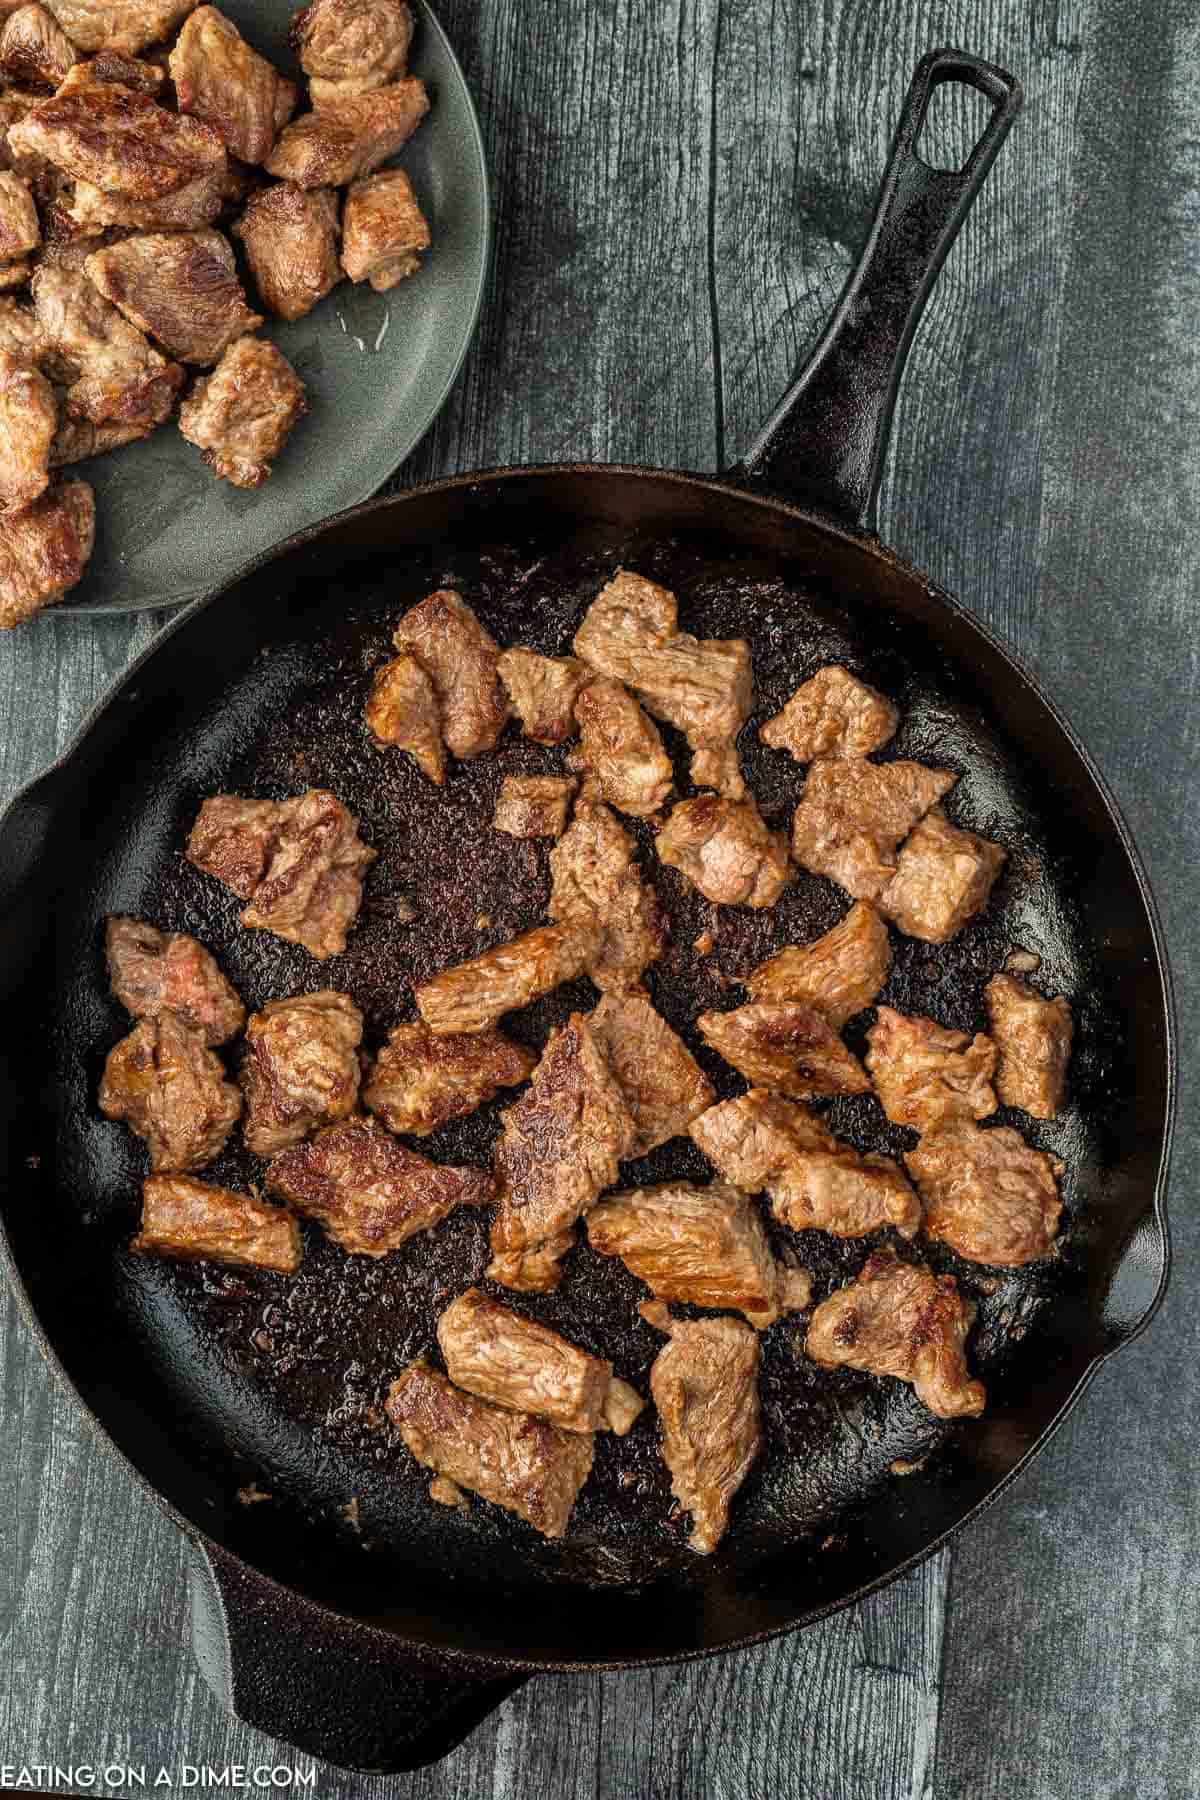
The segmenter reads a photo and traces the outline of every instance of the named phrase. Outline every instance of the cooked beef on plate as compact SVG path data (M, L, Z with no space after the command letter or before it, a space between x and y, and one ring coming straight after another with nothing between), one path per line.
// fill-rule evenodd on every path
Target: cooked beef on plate
M504 778L497 800L493 823L496 830L520 839L561 837L565 829L572 796L578 784L574 777L523 775L509 775Z
M895 872L878 897L879 909L907 935L933 943L945 943L984 908L1008 855L1001 845L951 824L939 807L934 806L916 826L900 851Z
M269 312L282 319L293 320L306 315L344 278L339 259L339 209L336 191L326 187L305 189L286 181L276 182L251 194L232 232L243 243L259 299Z
M185 375L182 366L163 357L97 288L83 267L92 247L86 242L66 254L43 258L33 276L31 290L35 316L47 348L56 354L64 371L70 371L67 399L67 412L97 424L143 422L148 428L168 418Z
M519 646L503 651L499 658L498 670L514 712L520 720L524 733L534 741L554 748L576 733L575 703L582 690L593 677L593 672L574 657L550 657Z
M897 871L899 846L928 811L958 781L956 774L904 760L878 765L859 760L819 760L811 765L793 821L792 854L801 866L838 883L855 898L877 900Z
M79 59L79 53L52 14L35 0L9 11L0 34L0 69L7 80L19 86L37 86L58 89Z
M634 1123L635 1134L625 1159L640 1157L688 1130L689 1123L712 1103L715 1091L683 1040L657 1011L642 989L606 993L588 1019L593 1034L604 1051L621 1088Z
M987 1036L950 1030L921 1015L908 1016L882 1005L868 1035L867 1068L888 1119L924 1133L952 1123L982 1119L996 1110L997 1100L992 1084L997 1058L996 1046Z
M1053 1250L1062 1211L1057 1179L1065 1170L1060 1160L1027 1145L1019 1133L1005 1126L984 1130L972 1124L962 1124L927 1135L904 1159L925 1203L927 1234L943 1242L967 1260L994 1266L1016 1267L1048 1255Z
M773 906L791 879L785 834L768 830L751 795L737 801L707 794L677 803L655 842L660 861L679 870L706 898L718 904L763 908Z
M151 1169L156 1172L194 1171L214 1159L221 1152L243 1108L239 1090L228 1080L222 1062L207 1045L203 1034L169 1011L139 1020L133 1030L108 1054L99 1093L99 1107L107 1118L123 1121L147 1143Z
M193 8L196 0L53 0L54 15L74 45L84 52L114 52L134 58L148 46L165 39Z
M233 23L213 5L202 5L189 15L170 54L168 65L180 113L202 119L218 131L229 153L250 166L264 163L297 104L297 87L247 44Z
M179 411L179 428L184 437L199 448L212 471L236 487L255 488L268 479L272 463L282 451L296 423L307 413L306 390L295 370L274 344L254 337L241 337L227 348L212 373L198 381Z
M144 1182L141 1228L129 1247L136 1252L181 1260L197 1260L294 1273L302 1260L303 1251L298 1222L285 1208L265 1203L251 1195L178 1175L155 1175Z
M175 1014L213 1046L223 1044L240 1032L247 1016L241 999L208 950L188 934L162 932L149 923L127 916L113 916L107 921L105 939L107 965L113 996L135 1019L154 1017L165 1010Z
M672 790L673 771L656 726L629 691L617 681L596 678L581 690L575 702L575 716L581 736L577 762L585 769L598 797L617 809L635 817L648 817L658 812Z
M439 704L442 735L448 752L456 758L469 759L494 748L508 716L508 700L498 675L499 648L459 593L452 590L436 590L403 615L392 637L396 649L413 657L429 676Z
M146 233L94 251L84 266L88 278L137 328L153 337L172 356L183 363L212 366L232 342L261 325L264 319L247 305L229 243L218 230L206 229L192 232Z
M572 921L535 928L462 964L453 966L417 986L414 997L420 1014L432 1031L439 1034L478 1031L495 1024L503 1014L523 1006L582 974L599 953L600 935L591 923Z
M94 535L94 499L92 489L85 482L73 481L49 490L19 512L0 516L0 629L9 629L59 600L80 581L91 554Z
M547 909L551 919L575 923L595 936L596 946L587 963L587 972L602 991L620 991L635 986L646 968L660 957L667 941L665 918L653 888L643 880L635 858L635 843L606 805L585 793L577 803L572 824L550 854L551 893Z
M357 95L340 96L286 125L264 165L271 174L304 187L342 186L379 168L409 139L429 110L429 99L423 84L413 77Z
M225 146L219 132L201 120L168 110L143 91L107 83L89 83L37 102L9 131L9 145L14 151L41 156L73 178L88 181L103 190L137 200L155 200L169 194L225 161Z
M342 96L364 93L394 82L405 73L413 31L413 15L405 0L311 0L293 19L291 39L307 78L314 107L322 107Z
M493 1029L436 1036L422 1020L394 1027L375 1060L363 1088L363 1102L391 1131L425 1137L451 1120L466 1116L497 1095L501 1088L519 1085L529 1077L537 1060L534 1054Z
M899 713L889 700L839 665L826 665L796 690L781 711L761 727L760 737L769 747L787 750L798 762L807 763L820 758L852 759L865 757L888 742L898 727Z
M363 1030L362 1014L349 996L331 989L269 1002L248 1021L241 1082L245 1103L243 1134L247 1147L258 1155L273 1155L298 1143L320 1127L331 1124L352 1114L357 1102L361 1070L358 1052Z
M420 270L423 257L432 242L430 229L407 174L399 168L388 168L354 181L347 190L342 212L342 269L352 282L368 281L376 292L385 292Z
M731 1011L703 1013L695 1023L706 1042L753 1084L801 1099L815 1095L869 1093L871 1085L862 1066L821 1012L804 1003L753 1001Z
M1061 1108L1074 1030L1072 1009L1065 997L1046 999L1022 979L1001 972L989 980L984 992L991 1033L1000 1053L995 1086L1003 1104L1023 1110L1032 1117L1044 1120L1053 1119Z
M871 1004L885 983L892 965L892 953L886 924L871 903L859 900L835 927L806 945L788 945L745 976L744 984L757 1002L802 1001L822 1013L837 1031L853 1016Z
M46 379L24 356L0 349L0 513L17 513L29 506L47 489L53 444L58 430L58 412L53 388Z

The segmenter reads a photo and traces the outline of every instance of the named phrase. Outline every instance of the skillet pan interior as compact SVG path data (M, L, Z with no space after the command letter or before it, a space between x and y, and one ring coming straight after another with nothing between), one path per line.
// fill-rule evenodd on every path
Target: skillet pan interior
M1168 1088L1162 991L1144 899L1100 794L1062 727L996 645L887 554L783 507L686 478L585 470L516 473L369 507L267 563L214 603L191 611L131 675L78 750L34 789L13 823L18 848L0 882L0 993L9 1023L3 1084L14 1175L3 1207L15 1261L41 1325L72 1382L143 1477L192 1525L295 1588L420 1640L536 1660L601 1660L684 1653L760 1633L834 1606L929 1547L1017 1466L1131 1315L1120 1260L1155 1188ZM143 1161L138 1143L98 1114L94 1098L104 1056L127 1025L106 991L100 950L104 915L124 910L197 935L212 948L249 1004L326 985L349 990L366 1012L369 1046L411 1011L411 983L539 921L548 887L545 849L491 831L492 802L504 773L554 768L557 757L508 731L495 755L455 768L439 793L400 754L373 749L361 728L361 701L399 613L435 585L458 585L499 640L561 652L594 591L622 561L676 588L686 629L752 640L759 708L743 739L743 763L769 822L785 822L803 783L796 764L758 745L756 726L822 661L844 660L900 703L904 725L889 751L961 769L951 816L1006 843L1011 864L985 918L941 949L900 938L886 1000L968 1030L982 1025L981 986L1015 944L1042 956L1041 983L1076 1000L1078 1035L1068 1110L1052 1126L1013 1121L1068 1163L1064 1251L1021 1272L985 1272L921 1244L936 1265L952 1268L980 1306L971 1359L991 1391L984 1419L946 1430L900 1384L817 1370L802 1357L803 1320L784 1321L763 1340L766 1455L743 1489L725 1547L708 1560L689 1553L649 1416L623 1443L604 1439L566 1540L554 1546L481 1501L464 1514L430 1504L427 1479L379 1417L386 1383L432 1341L436 1314L486 1263L486 1219L465 1212L383 1261L347 1257L306 1224L307 1259L294 1280L131 1257ZM323 966L268 934L240 930L233 898L185 864L180 850L202 798L223 788L276 797L328 785L358 814L380 854L348 952ZM690 1030L696 1012L736 1000L735 976L786 941L804 941L841 916L845 897L806 873L769 913L723 910L714 957L692 951L711 909L653 857L642 827L643 856L672 918L672 947L648 979L656 1005L689 1040L724 1096L741 1086ZM644 1291L619 1262L576 1250L558 1294L517 1303L613 1361L641 1390L660 1339L634 1311ZM772 1228L815 1273L819 1297L862 1264L866 1246ZM837 1101L831 1122L861 1147L897 1152L910 1142L867 1101ZM439 1159L486 1162L498 1125L494 1106L429 1141ZM584 981L514 1018L513 1033L533 1045L593 992ZM627 1171L635 1179L706 1175L699 1153L677 1141ZM260 1177L262 1164L235 1147L207 1174L237 1186Z

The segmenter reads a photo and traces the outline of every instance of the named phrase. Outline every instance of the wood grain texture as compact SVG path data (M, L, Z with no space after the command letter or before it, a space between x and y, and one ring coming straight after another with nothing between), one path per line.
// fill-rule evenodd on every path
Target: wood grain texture
M1193 899L1200 833L1190 796L1197 760L1200 629L1195 610L1200 166L1195 72L1200 36L1189 0L670 0L652 9L624 0L443 0L439 8L479 99L494 173L499 224L495 280L478 339L448 408L394 485L497 462L598 457L714 468L744 447L834 299L865 231L891 128L913 65L924 48L957 41L1010 67L1026 82L1028 105L935 291L901 394L881 511L881 532L1006 634L1055 687L1124 802L1148 859L1175 952L1184 1045L1200 1020L1200 936ZM698 1800L702 1796L829 1800L1145 1800L1194 1794L1200 1748L1193 1694L1200 1578L1191 1441L1200 1332L1180 1277L1161 1323L1099 1377L1079 1411L1011 1497L924 1570L852 1614L756 1651L681 1667L533 1681L443 1764L409 1778L368 1782L322 1769L319 1795L440 1800ZM0 1310L0 1758L54 1754L139 1762L275 1760L275 1747L223 1716L196 1675L186 1648L186 1558L179 1538L124 1470L95 1444L53 1384L6 1296ZM0 639L0 799L54 755L105 684L148 642L156 621L48 620ZM1175 1191L1186 1197L1199 1159L1194 1094L1186 1094ZM1175 1238L1186 1271L1200 1234L1178 1207ZM942 133L951 144L970 116L963 104Z

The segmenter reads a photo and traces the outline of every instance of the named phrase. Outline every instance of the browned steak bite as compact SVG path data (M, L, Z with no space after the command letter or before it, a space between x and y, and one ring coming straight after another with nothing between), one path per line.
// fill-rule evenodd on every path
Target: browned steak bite
M342 268L353 283L368 280L375 291L385 292L419 271L423 255L431 246L431 231L405 171L393 168L363 177L351 184L344 201L342 219Z
M168 111L144 92L109 83L90 83L38 102L9 132L9 145L15 151L43 156L72 177L92 183L104 191L137 200L154 200L173 192L225 161L225 149L220 134L204 122Z
M410 1365L388 1391L384 1409L414 1457L437 1475L430 1496L444 1504L458 1504L458 1488L467 1489L523 1519L546 1538L563 1537L573 1505L591 1469L595 1445L592 1433L566 1432L547 1421L492 1405L453 1386L446 1378L422 1360Z
M1042 1120L1053 1119L1061 1108L1074 1030L1072 1009L1065 997L1048 1000L1024 981L1004 973L993 976L983 991L992 1033L1000 1054L996 1086L1001 1101Z
M262 316L249 309L236 270L232 249L219 231L208 230L138 235L98 250L88 257L84 268L91 282L129 319L182 362L204 366L216 363L229 344L264 323Z
M41 244L41 232L36 205L28 183L22 176L12 171L2 171L0 175L0 259L9 263L21 258Z
M86 420L73 419L65 411L64 390L59 389L55 396L58 413L58 426L51 446L49 459L51 469L61 467L121 448L148 435L154 427L147 422L95 425Z
M46 489L49 479L49 458L59 419L54 394L49 382L24 357L0 350L0 512L14 512L30 505Z
M593 677L592 672L574 657L547 657L522 647L516 647L502 652L498 661L498 672L508 694L513 710L520 720L525 734L535 741L553 747L565 742L576 732L575 703L581 691Z
M564 1431L585 1433L608 1429L624 1436L646 1404L630 1385L614 1376L612 1364L573 1345L553 1331L489 1298L476 1287L459 1296L442 1314L437 1327L438 1342L451 1380L460 1388L507 1409L542 1416Z
M0 517L0 629L9 629L60 599L80 581L92 550L94 531L94 498L91 488L84 482L71 482L46 492L19 512Z
M176 363L168 362L94 285L82 266L88 252L85 245L81 257L45 258L32 278L31 291L37 321L46 344L75 375L66 393L68 413L96 424L145 422L148 426L164 421L174 406L176 392L184 379L184 370Z
M531 1089L504 1112L502 1135L494 1151L499 1205L490 1236L494 1259L487 1273L506 1286L544 1291L558 1285L558 1260L572 1244L574 1223L617 1178L619 1160L629 1155L637 1130L608 1059L585 1017L575 1012L566 1025L552 1033L533 1075Z
M749 645L743 640L702 640L678 631L676 599L669 591L629 571L621 570L592 603L574 641L578 655L599 672L630 687L649 711L684 733L693 752L692 779L697 786L714 787L728 798L740 799L745 791L737 757L736 738L753 707L753 678Z
M62 209L80 237L94 237L113 227L141 230L197 230L215 221L230 198L231 172L227 158L225 162L158 200L140 201L105 192L90 182L75 180L71 198Z
M671 1342L659 1353L651 1369L650 1389L663 1427L663 1457L672 1476L672 1493L693 1519L689 1547L706 1555L716 1548L727 1526L730 1506L762 1447L758 1386L759 1342L756 1333L738 1320L723 1318L695 1321L673 1320L663 1302L648 1302L639 1309L648 1323L670 1335Z
M262 164L270 154L278 134L294 111L298 95L296 87L245 42L234 24L212 5L202 5L188 17L170 54L169 67L180 112L204 120L219 132L228 151L246 164Z
M787 1269L774 1258L755 1204L740 1190L717 1181L704 1188L681 1182L669 1182L609 1195L589 1213L586 1227L590 1246L603 1255L616 1256L661 1299L717 1309L741 1311L756 1329L766 1329L785 1312L804 1309L810 1301L811 1283L807 1271Z
M600 934L590 924L570 921L561 924L537 927L462 964L447 969L415 988L415 1000L422 1017L434 1033L478 1032L496 1023L503 1014L521 1007L585 972L599 953Z
M51 10L73 43L85 53L111 51L132 57L148 46L168 38L182 19L192 10L196 0L52 0Z
M15 299L0 296L0 349L40 368L45 359L52 358L53 354L32 310Z
M987 1130L965 1123L927 1136L904 1158L925 1203L927 1232L968 1260L994 1266L1017 1267L1048 1255L1054 1247L1062 1210L1056 1179L1065 1169L1060 1160L1029 1147L1017 1132L1004 1126Z
M79 54L52 14L34 0L9 12L0 34L0 70L8 80L17 84L58 88L79 58Z
M413 77L360 95L340 97L286 125L265 165L271 174L304 187L342 186L380 167L409 139L426 114L430 103L423 84Z
M113 995L134 1018L154 1017L165 1010L172 1012L213 1046L227 1042L241 1030L247 1014L240 998L208 950L194 938L182 933L167 934L147 923L128 916L113 916L107 921L105 942L107 963Z
M199 381L179 411L181 434L200 448L213 472L239 487L252 488L261 485L270 475L270 465L281 452L293 428L307 410L304 384L274 344L245 336L228 347L213 373Z
M220 795L205 801L188 840L186 856L197 868L219 880L250 903L240 916L244 926L267 929L306 948L318 961L341 952L361 904L363 873L378 853L358 838L358 821L331 793L317 789L281 803Z
M430 677L439 702L444 741L450 754L463 760L493 749L508 717L507 700L497 672L499 648L458 592L438 589L404 614L392 638L397 650L412 655Z
M997 1058L996 1046L982 1032L974 1036L942 1027L924 1016L905 1016L886 1006L880 1006L876 1023L869 1030L866 1064L886 1115L894 1122L925 1133L955 1123L980 1119L996 1111L997 1100L992 1084Z
M801 1001L821 1012L838 1031L851 1017L871 1004L889 976L892 954L887 928L877 911L869 903L858 901L835 927L808 945L786 947L743 978L755 1001Z
M405 73L413 29L412 13L405 0L312 0L294 18L290 38L308 78L313 105L318 108L347 95L364 93L395 81Z
M917 825L901 849L895 873L877 898L880 910L908 935L934 944L947 941L984 908L1008 854L999 844L953 826L936 806Z
M496 830L520 839L561 837L565 829L570 802L578 784L572 777L510 775L504 778L497 802L493 823Z
M93 83L117 84L155 96L159 93L166 79L165 67L113 51L104 51L85 61L75 61L58 85L57 93L70 92Z
M710 1105L715 1095L710 1083L680 1037L657 1012L641 989L605 995L588 1020L595 1036L604 1049L623 1092L635 1124L636 1135L626 1157L640 1157L686 1131L690 1122Z
M148 1177L144 1183L141 1230L129 1245L134 1252L182 1260L201 1260L294 1273L302 1260L303 1250L298 1223L288 1211L243 1193L174 1174Z
M376 1059L363 1090L363 1102L391 1131L424 1137L453 1119L467 1116L506 1087L517 1086L529 1077L537 1061L535 1055L495 1030L435 1036L422 1020L395 1027Z
M898 847L921 818L959 779L954 773L903 760L877 766L863 761L818 760L811 766L793 823L792 852L797 862L810 871L836 881L855 898L877 900L897 869Z
M305 1215L314 1218L330 1238L351 1254L381 1257L401 1247L410 1237L432 1228L460 1206L483 1207L494 1197L491 1177L479 1169L436 1164L408 1148L373 1121L352 1118L324 1129L313 1140L278 1154L267 1168L266 1185Z
M767 1191L775 1217L795 1230L820 1229L842 1237L858 1237L890 1224L906 1237L913 1237L921 1222L921 1207L902 1171L888 1158L874 1154L862 1156L837 1138L805 1107L752 1087L747 1094L714 1106L694 1121L689 1134L725 1179L748 1192Z
M695 1024L707 1042L750 1082L799 1099L826 1094L849 1094L870 1092L870 1083L858 1059L849 1051L824 1015L802 1002L752 1002L729 1012L709 1012L699 1016Z
M963 1347L974 1316L974 1307L963 1299L952 1276L936 1277L928 1268L903 1262L887 1251L874 1252L854 1281L822 1302L813 1313L805 1345L808 1356L824 1367L848 1367L908 1382L929 1411L942 1418L979 1415L984 1409L987 1391L969 1375Z
M170 1012L143 1019L108 1055L99 1094L100 1110L110 1119L124 1121L148 1146L151 1168L156 1172L190 1171L200 1168L220 1154L242 1110L241 1094L227 1079L221 1060L206 1046L204 1036Z
M647 966L661 955L667 941L665 920L654 889L642 880L635 858L633 840L606 806L585 795L577 804L572 824L550 855L552 886L547 910L552 919L574 922L596 935L597 945L587 964L588 972L601 991L618 991L635 986Z
M433 682L416 658L406 653L396 657L376 671L364 710L365 723L378 743L396 747L411 754L421 771L436 785L443 785L445 777L445 758L441 732L441 715Z
M304 316L343 279L338 255L339 225L337 194L330 188L303 189L288 181L270 185L251 195L241 218L231 229L243 243L259 297L273 315L290 320Z
M600 797L614 807L635 817L647 817L657 812L672 792L673 771L657 729L632 695L619 682L598 678L582 689L575 702L575 715L580 731L579 762L585 767Z
M245 1101L244 1139L248 1148L258 1155L273 1155L296 1144L318 1128L335 1122L355 1111L361 1072L358 1053L363 1027L361 1012L347 994L325 990L270 1002L249 1019L241 1080Z
M707 898L715 903L762 908L774 905L790 878L786 835L768 830L751 795L739 801L706 794L676 805L656 841L659 858L678 870Z
M838 665L827 665L795 691L783 709L763 726L759 736L769 747L787 750L798 762L808 763L818 758L861 758L882 747L894 735L900 718L897 710L885 697Z

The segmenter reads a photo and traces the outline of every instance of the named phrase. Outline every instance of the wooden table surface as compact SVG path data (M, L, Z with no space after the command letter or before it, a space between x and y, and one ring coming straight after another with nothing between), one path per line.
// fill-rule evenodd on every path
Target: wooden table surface
M320 1769L318 1794L566 1800L581 1796L959 1800L1188 1800L1200 1792L1200 1599L1195 1434L1200 1418L1200 1321L1191 1299L1198 1137L1188 1052L1200 1015L1198 760L1200 431L1200 12L1187 0L439 0L482 111L499 204L497 268L479 336L444 414L397 484L475 466L557 458L603 458L713 469L747 443L834 298L863 238L892 126L912 67L925 48L955 42L1011 68L1025 83L1028 104L948 265L922 327L900 402L881 509L880 532L1012 640L1057 695L1111 780L1148 862L1174 954L1186 1085L1173 1188L1176 1278L1150 1332L1103 1371L1065 1428L1001 1504L922 1570L858 1610L764 1648L674 1669L534 1680L442 1765L410 1777L371 1781ZM186 1643L185 1546L87 1430L54 1386L6 1297L0 1303L0 1760L249 1763L279 1760L270 1743L224 1717L195 1672ZM161 620L86 622L49 617L0 641L0 799L49 759Z

